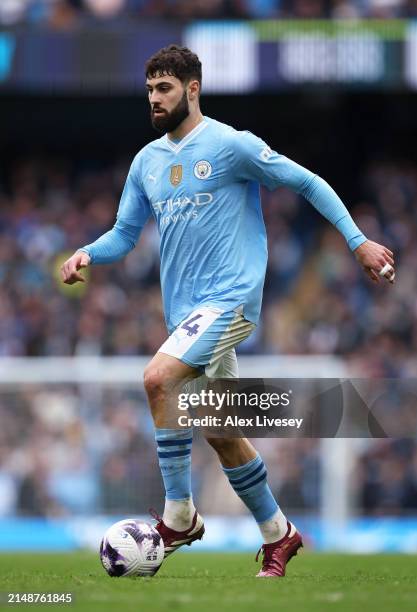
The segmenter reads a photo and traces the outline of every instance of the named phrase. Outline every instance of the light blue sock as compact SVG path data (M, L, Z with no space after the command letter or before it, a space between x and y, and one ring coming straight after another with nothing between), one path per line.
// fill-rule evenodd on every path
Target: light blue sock
M187 499L191 497L191 458L192 436L192 429L166 429L156 428L155 433L159 463L166 492L166 499L179 501Z
M262 523L268 520L275 514L278 509L277 503L267 483L267 470L260 456L258 454L254 459L243 465L235 468L222 468L228 478L230 483L237 494L252 513L255 519L258 523Z

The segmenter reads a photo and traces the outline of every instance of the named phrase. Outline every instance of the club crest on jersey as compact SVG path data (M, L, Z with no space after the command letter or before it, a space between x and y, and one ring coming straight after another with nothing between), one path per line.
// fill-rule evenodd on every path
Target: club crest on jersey
M212 172L212 167L209 161L205 160L199 160L194 166L194 175L199 179L204 179L209 178Z
M182 165L181 164L179 165L175 165L171 167L170 179L171 185L175 186L179 185L182 179L183 173Z

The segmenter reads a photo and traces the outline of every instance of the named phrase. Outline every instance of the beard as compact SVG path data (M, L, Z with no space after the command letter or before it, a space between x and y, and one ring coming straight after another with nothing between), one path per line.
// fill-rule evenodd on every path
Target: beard
M164 134L175 130L189 114L189 106L186 92L185 91L181 99L171 112L166 111L160 115L154 115L153 109L151 109L151 119L152 125L159 133Z

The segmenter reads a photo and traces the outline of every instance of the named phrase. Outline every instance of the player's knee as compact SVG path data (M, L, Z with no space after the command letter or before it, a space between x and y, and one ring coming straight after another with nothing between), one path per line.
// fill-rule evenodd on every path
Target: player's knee
M166 390L168 381L166 372L161 368L156 368L152 366L145 369L144 376L144 385L146 392L149 397L156 397L162 395Z

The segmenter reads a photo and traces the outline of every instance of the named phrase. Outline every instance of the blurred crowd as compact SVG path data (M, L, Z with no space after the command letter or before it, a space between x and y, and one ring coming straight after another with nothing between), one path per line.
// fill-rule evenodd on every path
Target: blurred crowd
M19 390L1 390L0 398L0 516L26 515L33 516L63 516L93 513L146 513L151 506L159 510L163 499L162 482L157 462L153 425L143 394L137 389L64 386L29 385ZM269 466L271 487L277 495L285 496L286 506L302 512L317 509L319 492L319 469L318 440L264 440L257 440L257 446ZM224 515L243 511L244 507L229 485L212 450L196 431L193 447L193 488L194 496L203 512Z
M80 23L86 23L96 20L107 21L116 20L138 20L142 18L206 19L225 18L253 19L284 18L317 19L394 18L417 17L417 0L0 0L0 23L8 25L20 22L47 24L53 27L71 27Z
M154 354L166 337L159 286L159 236L152 220L145 228L138 245L126 258L116 264L90 267L84 272L88 282L69 286L61 282L59 272L61 263L78 248L93 241L112 226L129 164L129 160L119 160L107 166L54 159L29 159L13 163L5 180L0 181L0 356L91 355L125 355ZM349 207L357 223L369 238L387 245L396 254L397 281L393 287L384 282L372 283L359 266L340 235L304 200L286 189L263 193L263 206L269 242L269 259L262 316L258 328L240 347L241 352L272 354L341 354L351 364L352 372L371 377L414 376L417 368L414 357L417 349L417 278L414 272L417 250L414 238L417 221L417 168L376 162L364 170L360 190L363 196Z
M363 509L364 514L371 515L392 515L415 512L417 508L417 446L414 440L379 440L378 442L374 441L360 456L354 475L353 484L358 507Z
M147 514L150 506L160 511L163 498L162 482L157 462L152 420L143 394L138 388L59 385L30 385L18 389L1 389L0 397L0 518L14 515L56 517L95 514ZM354 513L372 516L389 515L408 515L417 510L417 443L412 440L364 440L352 440L356 450L351 475L351 499ZM271 489L286 511L299 514L317 513L319 506L321 482L320 439L280 439L264 438L254 441L267 466ZM215 453L202 438L200 432L194 431L192 474L194 498L202 514L233 515L246 513L242 503L233 491L221 470Z

